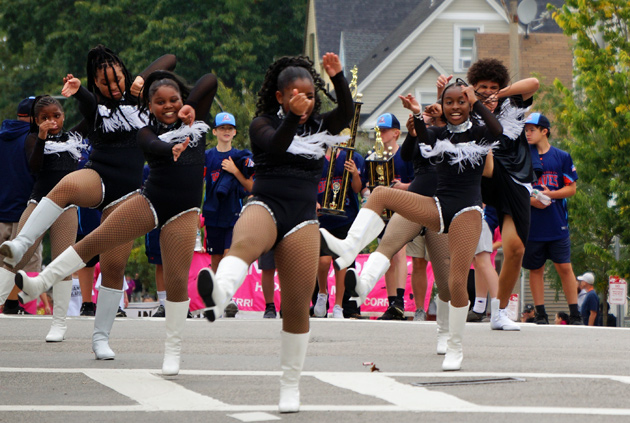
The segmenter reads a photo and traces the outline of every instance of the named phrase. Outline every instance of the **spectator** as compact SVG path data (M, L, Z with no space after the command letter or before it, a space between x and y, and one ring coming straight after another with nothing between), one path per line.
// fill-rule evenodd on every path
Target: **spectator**
M529 303L527 304L526 304L522 313L521 320L521 322L530 323L535 323L535 308L533 304Z
M556 314L555 323L557 325L565 325L569 324L569 319L570 321L569 315L565 312L561 311Z
M595 326L599 308L599 298L594 289L595 278L593 272L587 272L582 275L577 277L577 281L581 281L581 288L587 292L584 302L580 311L582 316L584 325Z

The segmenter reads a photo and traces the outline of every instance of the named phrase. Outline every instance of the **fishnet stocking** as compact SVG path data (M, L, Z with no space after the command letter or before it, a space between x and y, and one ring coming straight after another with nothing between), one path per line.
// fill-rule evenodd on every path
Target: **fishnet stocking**
M245 209L237 221L233 233L233 240L228 255L236 256L249 264L273 247L277 236L277 229L272 217L266 208L260 205L252 204Z
M168 301L175 302L182 302L188 300L188 278L194 250L197 229L198 215L197 211L191 211L179 216L162 227L160 238L160 245L162 256L165 286Z
M78 255L86 262L99 253L102 277L102 286L114 289L122 289L124 271L134 240L155 228L155 219L148 202L142 195L136 194L126 200L107 209L103 213L100 226L74 246Z
M386 227L385 231L376 251L384 255L391 260L392 257L404 246L410 241L414 239L420 232L423 226L422 225L411 221L403 217L399 214L395 213L390 220Z
M451 297L451 304L455 307L463 307L467 305L469 300L467 288L467 281L471 263L481 234L481 214L476 210L470 210L454 218L449 228L448 238L451 261L449 276L449 286Z
M451 299L449 287L449 270L450 266L449 239L449 234L438 234L437 232L427 231L425 237L426 246L432 266L435 282L437 286L439 298L446 303Z
M103 191L101 179L98 173L91 169L82 169L69 173L48 193L47 198L63 208L69 205L74 204L83 207L95 207L99 205L102 200Z
M409 220L427 227L428 229L438 232L440 227L439 213L434 198L419 195L411 192L378 186L370 196L365 206L380 215L385 208L394 211Z
M275 260L279 277L281 290L283 321L283 331L291 333L305 333L309 331L309 307L316 280L319 261L320 239L318 225L313 224L305 226L284 238L275 248Z

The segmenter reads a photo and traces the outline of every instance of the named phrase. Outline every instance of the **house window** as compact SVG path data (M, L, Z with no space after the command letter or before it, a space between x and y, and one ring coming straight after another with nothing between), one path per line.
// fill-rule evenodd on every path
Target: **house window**
M464 72L471 66L474 52L475 34L479 32L482 32L483 28L479 26L457 26L456 24L454 38L455 42L454 51L454 72Z
M437 101L436 98L436 91L423 91L419 89L415 89L415 95L418 102L421 106L422 111L427 106L433 104Z

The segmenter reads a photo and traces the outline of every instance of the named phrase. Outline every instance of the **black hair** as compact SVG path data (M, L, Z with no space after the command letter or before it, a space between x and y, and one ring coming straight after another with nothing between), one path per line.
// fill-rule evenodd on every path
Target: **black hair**
M46 94L47 95L40 95L35 98L31 107L30 128L30 132L37 132L38 128L37 123L36 125L35 120L42 109L47 106L54 105L58 107L63 114L64 110L60 102L50 95Z
M313 63L307 56L294 56L296 57L285 56L275 61L268 69L265 76L261 90L258 93L259 98L256 105L256 116L267 114L275 114L278 109L278 103L276 97L276 92L281 91L294 81L298 79L311 79L315 88L315 103L312 114L318 114L321 106L321 100L317 94L318 92L322 92L329 98L336 103L335 99L326 91L324 82L314 68Z
M460 78L457 78L456 82L450 84L446 86L442 92L440 99L440 105L442 108L442 115L440 116L442 120L446 123L448 123L448 121L444 113L444 109L443 105L445 93L450 89L456 87L465 87L469 85L466 82Z
M496 59L490 58L486 59L481 59L475 62L468 70L467 75L467 79L471 85L475 85L481 81L490 81L498 83L501 90L509 84L510 79L508 70L502 62Z
M142 112L148 110L150 101L155 93L160 87L167 86L171 87L177 90L182 98L182 102L185 102L190 92L190 89L182 78L169 71L161 70L153 72L146 78L140 99L140 111ZM156 118L151 114L149 119L153 120Z
M125 79L125 86L120 88L122 93L129 93L132 82L130 74L123 62L113 51L103 45L99 44L89 51L87 59L87 86L88 90L98 95L101 95L94 82L96 78L98 70L103 70L106 82L109 84L108 76L106 71L110 67L117 77L115 65L119 66ZM110 99L111 97L111 90L107 87L110 92Z
M561 320L565 322L565 324L568 324L570 319L569 320L569 316L566 312L562 311L559 311L557 314L557 315Z
M546 134L548 141L551 137L550 128L544 126L538 125L533 125L536 126L542 133L542 130L547 130L547 134Z

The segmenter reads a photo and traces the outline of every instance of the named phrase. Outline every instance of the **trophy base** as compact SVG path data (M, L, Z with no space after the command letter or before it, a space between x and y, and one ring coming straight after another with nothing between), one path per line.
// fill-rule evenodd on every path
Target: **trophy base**
M334 209L326 208L320 208L317 213L324 214L338 216L342 217L347 218L347 213L343 210Z

